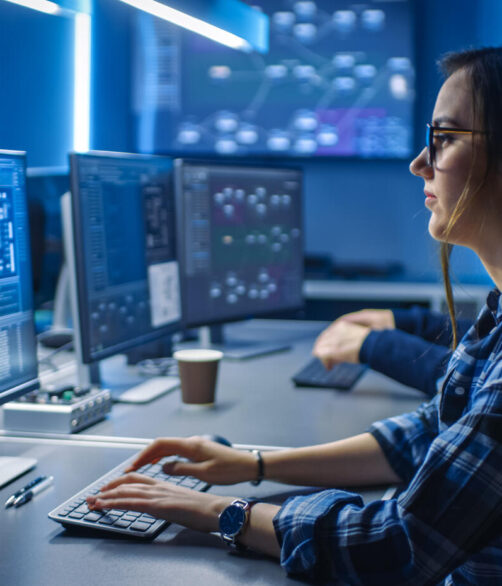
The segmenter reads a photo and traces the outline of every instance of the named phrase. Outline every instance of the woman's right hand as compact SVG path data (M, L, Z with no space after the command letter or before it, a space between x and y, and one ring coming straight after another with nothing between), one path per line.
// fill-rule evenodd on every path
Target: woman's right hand
M194 436L186 438L158 438L140 453L127 472L131 472L137 470L146 464L155 463L167 456L179 456L182 460L175 459L164 464L163 468L164 472L171 475L192 476L210 484L233 484L256 479L258 474L258 466L256 457L253 453L228 447L200 436Z

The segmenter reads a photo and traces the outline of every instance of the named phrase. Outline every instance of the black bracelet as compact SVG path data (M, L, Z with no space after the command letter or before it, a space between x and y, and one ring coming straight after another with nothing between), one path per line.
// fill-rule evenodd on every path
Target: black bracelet
M252 481L251 480L251 484L257 486L261 483L264 478L264 464L262 456L260 450L256 449L251 450L251 452L256 456L257 460L258 468L258 472L256 480Z

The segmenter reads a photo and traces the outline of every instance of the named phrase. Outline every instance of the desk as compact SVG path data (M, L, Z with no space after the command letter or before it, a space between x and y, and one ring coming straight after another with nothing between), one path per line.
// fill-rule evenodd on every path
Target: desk
M218 433L239 444L267 444L277 446L296 446L329 441L360 432L376 419L413 409L424 398L421 394L370 372L362 378L352 392L345 393L327 390L295 389L289 378L307 359L316 333L322 328L321 324L281 322L255 322L241 327L240 331L249 336L260 334L268 340L286 338L294 341L293 350L242 362L222 361L218 389L218 404L214 409L203 411L187 410L181 403L178 392L174 392L146 406L116 405L108 419L74 437L47 438L0 436L0 455L23 455L36 457L39 462L38 468L0 491L0 503L38 473L55 475L55 485L19 509L0 509L0 584L7 586L36 586L48 584L80 585L99 584L128 586L159 583L174 585L204 584L220 586L242 584L299 584L296 580L289 579L276 561L261 557L244 559L228 551L216 536L202 534L172 525L151 543L144 543L68 532L47 518L48 512L87 484L145 445L150 437L168 434ZM265 481L260 487L245 484L210 489L221 494L251 496L278 502L297 489ZM366 498L376 498L376 493L366 493Z

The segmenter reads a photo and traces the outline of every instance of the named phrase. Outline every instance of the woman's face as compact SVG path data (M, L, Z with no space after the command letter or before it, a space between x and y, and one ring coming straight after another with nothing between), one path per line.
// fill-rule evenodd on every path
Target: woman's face
M423 178L425 183L424 190L426 196L425 205L431 212L429 224L429 232L436 240L445 240L445 232L450 218L465 186L470 172L473 152L473 134L442 134L435 134L436 158L432 166L427 165L427 152L425 148L410 165L410 172ZM474 123L472 116L472 101L470 79L464 70L459 70L450 76L445 82L439 92L434 109L432 122L433 126L467 129L474 129ZM448 237L448 241L453 244L461 244L476 249L476 240L479 236L479 218L470 211L461 217ZM473 174L480 177L484 169L484 163L482 159Z

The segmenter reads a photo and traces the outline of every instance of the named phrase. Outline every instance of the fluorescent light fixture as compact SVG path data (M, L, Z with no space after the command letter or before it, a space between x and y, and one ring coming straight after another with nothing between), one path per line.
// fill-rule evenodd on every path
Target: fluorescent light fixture
M249 52L254 50L265 53L268 49L269 19L265 14L237 0L120 0L125 3L163 19L229 47Z
M83 13L77 13L74 17L74 33L75 37L74 44L74 98L73 121L73 149L78 152L85 152L89 150L90 142L90 95L91 73L91 15Z
M58 14L60 11L60 7L54 2L47 0L6 0L12 3L16 4L42 12L49 14Z

